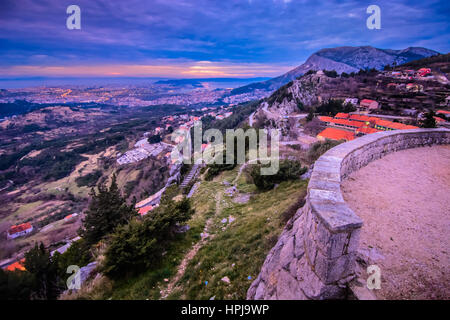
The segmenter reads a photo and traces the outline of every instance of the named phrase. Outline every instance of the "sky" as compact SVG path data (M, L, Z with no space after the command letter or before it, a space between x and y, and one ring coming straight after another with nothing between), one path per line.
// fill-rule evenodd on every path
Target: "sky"
M301 64L314 52L326 47L371 45L378 48L403 49L412 46L421 46L447 54L450 50L450 1L416 0L407 1L391 0L385 1L275 0L40 0L0 0L0 78L42 77L147 77L190 78L231 77L235 78L270 77L280 75ZM66 27L67 7L74 4L81 8L81 30L70 30ZM370 14L366 13L367 6L377 4L381 10L381 30L369 30L366 26L366 21Z

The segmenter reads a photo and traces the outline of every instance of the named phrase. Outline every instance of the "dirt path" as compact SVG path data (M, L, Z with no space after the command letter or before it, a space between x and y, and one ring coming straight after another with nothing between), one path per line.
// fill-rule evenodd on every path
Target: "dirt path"
M176 287L177 282L179 281L185 272L186 268L189 263L195 256L201 247L203 247L206 242L214 237L214 235L209 235L208 232L213 221L213 216L207 220L203 231L201 240L196 243L186 255L183 259L178 268L176 274L169 282L166 288L161 291L161 299L166 299L173 291ZM220 203L222 199L223 193L219 192L216 197L216 208L215 215L219 215L221 211L221 207Z
M374 290L379 299L450 299L450 146L433 146L400 151L373 162L350 176L342 185L343 195L348 204L364 221L361 236L360 247L363 251L372 252L375 257L373 264L377 264L381 269L381 290Z

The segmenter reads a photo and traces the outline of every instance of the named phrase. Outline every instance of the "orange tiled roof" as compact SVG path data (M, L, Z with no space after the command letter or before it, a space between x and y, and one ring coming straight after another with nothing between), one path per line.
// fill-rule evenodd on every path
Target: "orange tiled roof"
M434 116L434 118L436 121L437 122L444 122L447 121L439 117Z
M11 226L8 232L10 235L30 229L32 227L30 223L22 223L24 224L16 225Z
M4 268L4 270L11 271L19 270L24 271L26 270L24 266L25 259L24 258L20 260L13 263L14 264L8 265L8 266Z
M139 213L141 216L145 215L152 210L153 210L153 206L152 205L148 205L148 206L143 207L139 209Z
M376 117L372 117L364 115L363 115L354 114L350 115L350 120L366 122L374 121Z
M318 137L321 137L326 139L337 140L353 140L355 137L354 133L336 128L333 128L329 127L324 130L318 134Z
M333 123L356 128L366 125L362 122L356 121L352 121L344 119L332 119L331 122Z
M450 111L442 110L438 110L437 113L440 114L445 114L450 115Z
M356 130L357 133L369 134L379 132L380 130L366 126L362 127L361 127Z
M319 120L325 122L330 122L334 119L332 117L326 116L319 116Z
M409 129L417 129L418 127L410 125L406 125L401 123L395 122L379 119L376 120L376 125L382 126L388 128L400 130Z
M345 118L345 119L349 117L349 114L347 113L337 113L335 117L336 118Z

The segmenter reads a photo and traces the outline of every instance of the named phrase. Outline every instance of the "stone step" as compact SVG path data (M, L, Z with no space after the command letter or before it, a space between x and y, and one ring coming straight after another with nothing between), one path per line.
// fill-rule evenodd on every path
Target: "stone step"
M199 167L199 165L194 165L191 170L188 174L183 181L180 186L182 188L186 187L191 181L192 179L195 175L196 174Z

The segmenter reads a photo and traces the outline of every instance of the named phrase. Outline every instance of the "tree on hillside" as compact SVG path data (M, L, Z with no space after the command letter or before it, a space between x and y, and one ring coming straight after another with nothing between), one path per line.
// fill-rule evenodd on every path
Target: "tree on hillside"
M312 108L309 112L307 118L306 116L306 121L309 122L313 120L314 118L314 112Z
M434 117L435 115L434 111L430 110L429 112L424 114L425 117L423 121L421 123L421 127L426 128L436 128L436 121Z
M322 115L327 115L334 116L338 113L340 112L344 112L346 113L355 111L356 109L353 105L348 103L344 104L343 100L334 99L330 99L330 100L323 102L322 103L322 104L317 107L316 112L317 112Z
M29 272L16 270L17 271L5 271L0 268L0 300L4 301L7 300L29 300L32 294L34 286L34 281L33 277Z
M328 77L335 78L339 75L338 74L335 70L323 70L324 74Z
M279 164L279 169L276 174L270 175L262 175L261 172L262 165L252 165L252 168L250 172L250 175L255 185L258 189L263 191L272 189L275 185L285 181L299 179L301 175L307 171L307 167L302 167L300 162L296 161L288 160L282 160Z
M311 120L304 125L304 132L311 135L315 136L323 130L325 129L326 125L323 124L325 123L321 121L316 117Z
M161 261L163 254L170 242L174 238L176 227L185 222L191 217L193 213L189 199L185 198L183 200L176 202L166 199L162 200L160 206L154 210L141 221L134 219L129 223L118 228L111 236L108 248L105 255L104 273L113 278L120 277L156 265Z
M116 181L116 177L114 174L109 188L102 184L98 185L98 193L92 188L90 193L91 199L90 203L83 220L83 227L80 231L80 234L85 240L88 245L95 244L108 234L114 231L117 226L128 223L132 217L137 215L134 204L128 206L121 194Z
M158 143L162 141L161 136L158 134L154 135L153 135L148 138L148 142L151 144L153 144Z
M57 264L52 259L49 251L44 247L43 242L39 245L36 243L34 248L30 249L25 255L25 261L24 266L29 273L33 276L34 284L34 289L32 294L32 298L37 299L51 300L57 298L62 288L61 281L58 275L58 271Z

